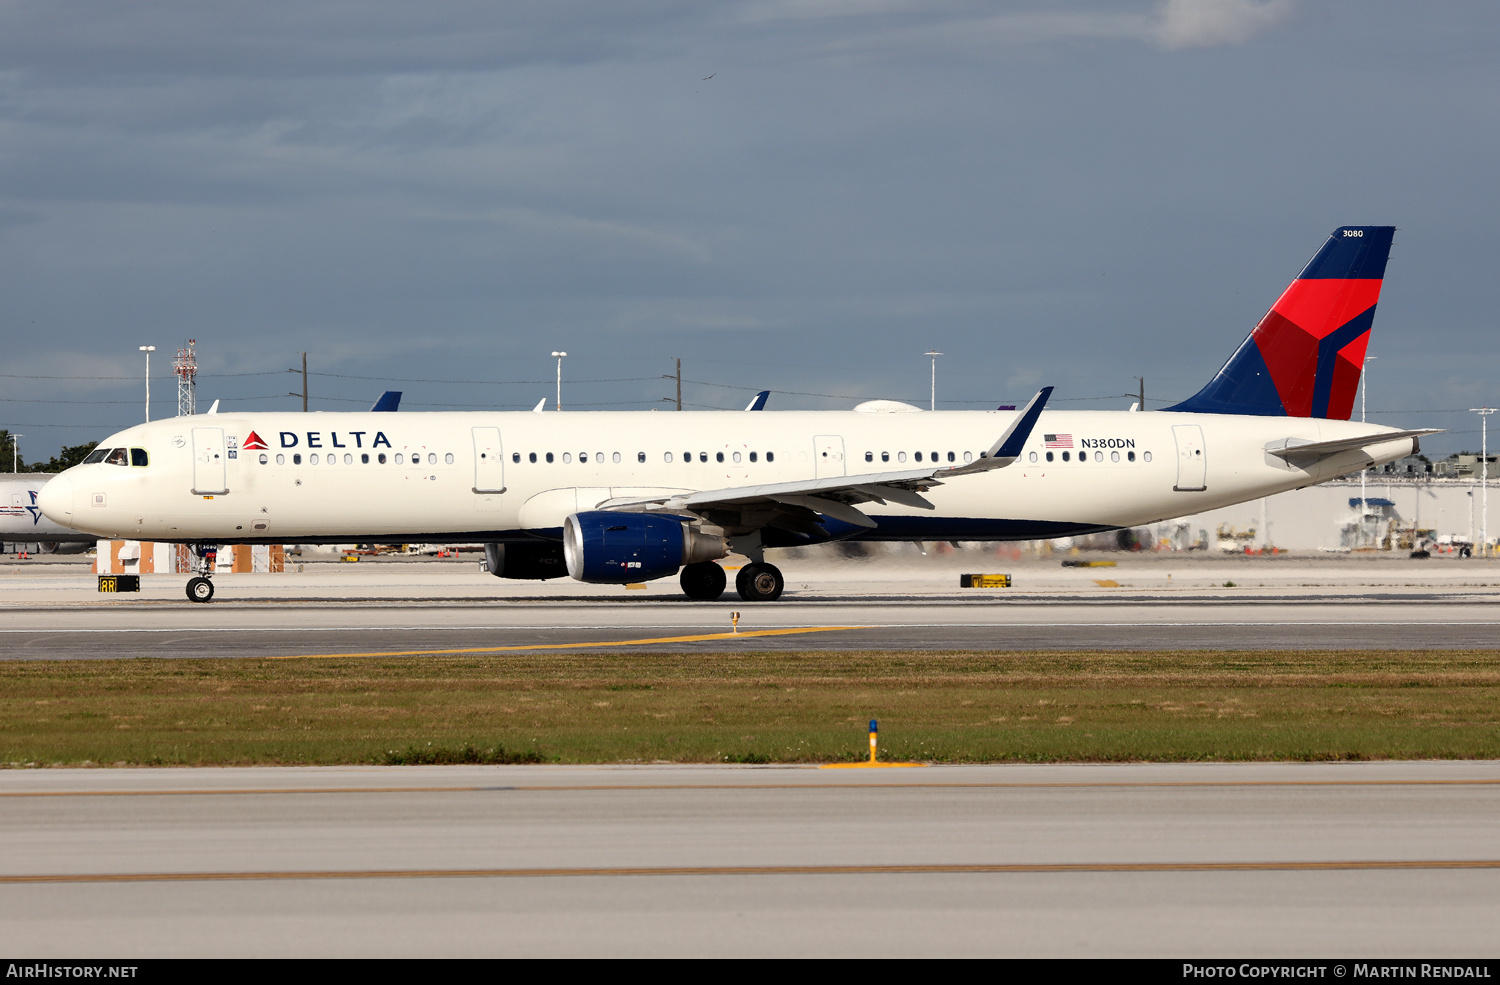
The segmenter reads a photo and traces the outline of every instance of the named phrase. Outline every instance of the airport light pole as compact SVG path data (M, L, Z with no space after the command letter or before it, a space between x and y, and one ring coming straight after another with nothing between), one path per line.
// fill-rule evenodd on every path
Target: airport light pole
M18 473L18 439L26 435L12 433L10 436L13 449L13 472Z
M145 415L146 422L150 422L150 353L155 351L156 346L140 346L138 349L146 354L146 392Z
M931 358L931 398L930 409L935 411L935 376L936 358L945 354L934 349L923 354Z
M1496 412L1496 408L1482 407L1480 408L1469 408L1470 412L1476 413L1481 416L1482 432L1481 470L1482 480L1481 527L1482 543L1482 551L1481 556L1488 557L1488 549L1487 520L1488 516L1487 503L1487 417Z
M561 411L561 367L562 359L568 355L565 351L552 351L551 355L557 360L557 371L556 410Z

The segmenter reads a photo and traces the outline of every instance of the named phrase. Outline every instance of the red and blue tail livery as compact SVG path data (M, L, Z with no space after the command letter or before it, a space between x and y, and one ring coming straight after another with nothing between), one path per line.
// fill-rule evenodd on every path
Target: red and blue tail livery
M1349 420L1356 395L1395 226L1348 226L1337 229L1218 373L1198 394L1166 410L1201 413L1304 417Z

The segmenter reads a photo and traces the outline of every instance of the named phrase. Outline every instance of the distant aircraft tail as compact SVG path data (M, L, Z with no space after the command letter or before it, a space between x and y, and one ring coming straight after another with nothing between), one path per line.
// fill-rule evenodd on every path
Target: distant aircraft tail
M1170 411L1250 415L1309 417L1349 420L1356 395L1395 226L1348 226L1337 228L1216 376L1193 397L1166 409Z

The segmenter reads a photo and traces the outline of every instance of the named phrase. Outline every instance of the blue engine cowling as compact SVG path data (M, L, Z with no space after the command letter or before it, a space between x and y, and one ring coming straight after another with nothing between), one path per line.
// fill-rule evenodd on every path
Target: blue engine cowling
M568 574L577 580L593 583L620 584L650 580L675 574L683 565L722 558L728 554L728 547L723 537L703 533L678 516L597 511L569 515L564 522L563 546Z

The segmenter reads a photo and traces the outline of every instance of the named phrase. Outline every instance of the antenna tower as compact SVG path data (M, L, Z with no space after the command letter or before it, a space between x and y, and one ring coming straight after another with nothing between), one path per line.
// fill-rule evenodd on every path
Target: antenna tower
M197 369L195 351L195 340L190 339L186 348L179 348L174 363L174 372L178 380L178 416L189 416L195 414L195 386Z

